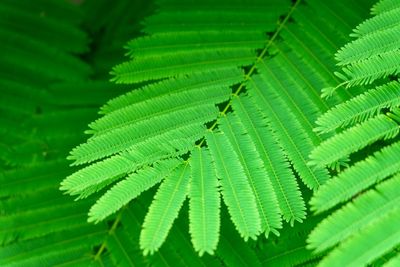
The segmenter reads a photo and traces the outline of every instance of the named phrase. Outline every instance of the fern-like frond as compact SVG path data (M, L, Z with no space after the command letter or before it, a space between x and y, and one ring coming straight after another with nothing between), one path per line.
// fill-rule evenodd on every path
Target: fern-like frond
M199 121L199 125L210 120L216 116L216 110L212 105L219 103L227 99L230 93L228 86L240 80L242 76L240 71L233 69L227 69L219 74L212 72L176 80L176 79L149 86L142 90L136 91L116 99L104 107L107 115L91 124L91 133L95 133L88 143L76 148L71 154L70 159L76 159L76 164L88 162L105 157L123 150L138 150L138 147L129 149L129 146L142 142L142 146L146 149L146 145L159 138L167 139L176 136L176 128L180 128L181 132L190 130L189 126ZM142 97L136 98L139 94Z
M220 202L219 183L214 171L213 170L212 159L208 149L202 148L194 148L191 159L191 179L189 189L189 220L190 222L189 227L194 248L201 255L206 252L212 255L217 247L219 238L220 218Z
M363 122L362 123L347 129L341 133L334 136L321 143L317 148L313 150L309 157L311 159L309 163L311 165L315 165L319 167L330 165L335 162L377 141L383 139L390 139L395 137L399 132L400 125L385 115L380 114Z
M186 78L184 84L186 90L179 90L174 83L174 87L176 91L175 95L173 90L168 90L168 95L158 95L146 100L128 106L108 114L105 116L90 124L89 127L93 129L92 133L97 136L118 130L129 125L135 124L138 125L141 121L145 121L150 119L154 120L155 117L181 110L187 110L187 112L193 112L189 110L192 107L199 106L212 103L216 104L224 101L229 98L230 93L229 86L231 84L222 83L218 83L218 87L212 86L212 84L206 87L201 87L199 88L192 85L198 82L197 77L192 78ZM212 81L214 77L202 74L202 82L208 76ZM141 92L142 94L146 94L146 92ZM187 89L191 87L191 91ZM165 87L165 82L162 83Z
M354 31L357 39L347 44L336 53L336 57L339 66L342 66L342 70L344 74L338 73L337 75L343 79L346 87L369 84L380 78L384 78L390 75L397 75L400 71L400 60L399 56L400 42L400 28L398 23L393 23L393 18L400 16L400 9L393 9L389 8L391 12L386 12L371 18ZM389 1L381 1L383 5L393 6L393 4ZM366 30L369 34L357 34Z
M222 133L208 133L206 136L207 141L212 157L216 174L220 181L223 199L228 208L229 213L236 228L241 235L246 241L249 237L255 239L261 229L261 224L255 198L246 176L242 165L240 165L240 161L226 135Z
M399 209L398 205L400 198L398 191L400 187L400 175L397 175L378 185L376 189L372 189L358 197L352 202L348 204L328 217L313 230L308 239L309 247L314 249L317 251L322 251L331 247L351 237L355 233L369 225L375 223L384 217Z
M110 156L126 150L133 150L133 146L141 142L149 143L154 138L158 138L164 134L169 134L177 129L181 131L191 131L190 127L196 124L200 126L205 123L214 119L218 111L212 103L200 104L188 108L155 116L150 120L141 121L136 124L126 126L115 130L108 133L97 136L93 136L90 141L75 148L71 153L69 159L75 160L74 164L81 164L90 162Z
M87 196L97 191L107 185L111 183L122 175L134 170L136 167L134 163L126 158L120 155L115 156L103 161L101 161L82 169L69 176L63 180L59 189L63 190L72 195L76 195Z
M271 126L273 127L275 137L279 142L286 152L289 155L295 169L299 173L301 178L308 187L315 189L324 183L328 178L328 174L326 169L312 169L307 164L307 158L313 147L311 140L306 135L301 126L287 107L285 109L286 104L280 99L276 92L271 89L273 87L268 80L268 74L261 72L263 74L252 77L251 81L248 85L251 90L249 92L258 106L270 120Z
M96 199L90 198L75 202L57 190L60 180L71 172L65 159L65 155L75 143L82 142L84 138L81 134L88 122L95 119L98 106L116 95L132 90L132 86L116 86L107 82L108 76L99 73L98 64L108 72L111 65L120 60L120 50L127 37L132 38L132 29L137 28L137 7L149 1L119 0L110 6L105 0L86 0L83 5L104 6L103 11L95 8L87 11L86 17L95 17L89 29L98 28L96 33L90 32L93 42L92 51L87 54L71 55L68 51L81 52L88 47L86 34L80 29L82 5L73 5L68 1L49 0L23 1L4 0L0 2L0 31L4 31L10 40L0 42L0 46L15 46L16 54L12 65L7 63L12 55L0 56L0 111L1 115L0 140L0 214L0 266L127 266L220 266L224 264L222 259L215 256L199 257L191 245L185 220L181 220L178 227L171 230L170 241L151 257L143 257L138 242L141 225L152 197L148 194L139 198L146 203L133 210L135 219L132 219L130 205L123 213L95 225L87 223L87 211ZM137 161L143 162L143 155L136 151L125 157L125 161L110 163L107 168L99 169L92 175L104 177L121 172L121 178L131 172ZM152 148L159 146L158 152L163 150L173 142L182 144L186 142L177 130L171 138L152 143ZM89 82L86 60L97 69L91 79L105 79ZM95 185L91 176L80 179L82 183L89 179L87 190L95 190L102 185ZM159 156L141 165L150 165L160 160ZM79 34L74 37L64 26ZM202 137L198 136L189 143L192 149L193 142ZM52 23L51 28L41 24ZM119 169L112 173L113 165ZM109 24L102 24L107 17ZM13 7L5 10L4 5ZM177 156L174 148L172 157ZM245 244L246 249L252 250ZM122 169L129 167L129 171Z
M329 107L329 104L321 100L319 93L311 83L316 82L320 82L313 70L314 66L305 66L299 67L297 66L305 64L298 56L293 53L285 51L288 49L285 43L280 45L275 45L273 49L278 49L279 53L274 57L266 61L260 62L264 64L261 67L264 75L268 77L271 88L287 106L302 126L304 132L314 145L318 144L322 141L319 136L313 132L314 122L319 115Z
M62 181L60 188L72 195L78 195L78 198L84 198L100 190L113 182L122 178L126 175L144 166L149 165L160 160L178 156L187 152L194 142L204 135L205 129L197 124L184 125L184 128L178 128L157 136L151 139L145 140L134 145L130 151L124 152L88 166L72 174Z
M79 59L64 52L79 52L88 45L74 33L80 20L73 11L71 17L55 8L53 13L41 6L58 6L55 0L20 1L4 0L0 6L0 46L4 45L5 56L0 59L0 82L7 96L0 99L1 127L0 156L6 163L0 162L0 172L7 164L24 165L20 170L1 173L0 237L4 243L0 248L0 265L67 266L256 266L270 265L287 266L315 264L322 255L307 251L304 237L315 223L315 218L280 231L283 239L267 235L282 228L281 215L286 222L304 221L306 209L303 198L308 199L310 191L297 183L297 177L312 189L323 188L329 176L325 169L312 169L306 164L308 153L324 139L312 130L315 119L333 103L350 98L354 93L342 89L328 101L319 98L320 89L338 81L331 71L333 67L332 52L346 40L350 28L365 15L366 1L329 1L309 0L303 5L296 1L285 17L290 1L267 0L239 1L157 0L158 10L144 22L146 35L130 42L127 48L132 61L115 68L122 74L115 78L122 82L146 81L144 85L110 87L90 99L97 89L86 82L46 87L54 80L86 79L90 72L83 60L89 59L95 68L108 69L106 62L118 61L113 49L125 41L115 38L120 34L130 35L138 26L131 22L137 1L121 0L111 6L104 0L86 0L89 20L84 26L91 31L95 51ZM81 125L94 118L96 106L119 91L133 90L102 108L104 117L91 124L88 133L94 134L82 147L74 150L72 157L79 164L91 163L62 182L61 189L79 198L85 198L95 193L104 194L91 210L91 220L105 220L103 224L85 225L87 205L94 203L91 197L76 204L55 193L60 175L66 176L65 160L46 165L41 163L62 157L73 143L82 142ZM355 249L357 256L370 251L368 263L387 252L393 251L398 244L394 237L385 244L372 232L392 223L376 218L362 233L373 240L366 240L358 234L343 242L343 248L349 252L360 242L368 245ZM190 227L206 218L205 228L214 232L202 234L204 247L192 249L186 217L189 213ZM393 101L386 105L378 104L371 117L387 108L393 109L393 119L397 121L396 94L388 95ZM264 232L268 240L244 242L230 221L230 217L242 235L253 237ZM199 218L193 219L192 200L200 192L201 196ZM27 86L9 86L11 78L20 78ZM19 38L14 27L21 27L30 38ZM159 189L141 193L165 178ZM220 188L228 211L220 203ZM187 194L190 198L189 209L183 203ZM143 259L140 249L153 254ZM340 259L349 260L344 253L334 254ZM142 220L142 248L138 243ZM124 206L115 217L105 217ZM118 26L120 20L126 21L126 27ZM160 79L156 84L146 84L153 79ZM9 22L11 30L1 30ZM394 22L388 15L382 21ZM250 235L243 225L253 229ZM68 33L61 37L59 29ZM196 256L205 252L213 255ZM21 121L22 131L16 125ZM127 202L139 195L133 203ZM391 156L388 164L395 162Z
M352 197L375 183L380 181L397 172L400 170L400 163L398 160L398 155L400 155L400 142L395 143L386 147L370 156L364 160L356 163L354 166L340 173L335 177L330 180L316 192L310 202L314 211L321 212L331 208L338 204L348 200Z
M140 236L140 245L145 255L149 252L152 253L157 250L165 240L172 225L178 214L187 194L190 175L190 169L188 164L183 164L176 168L173 173L168 176L161 185L156 194L143 223L143 229Z
M396 75L400 73L400 56L397 48L396 50L372 56L365 60L356 62L343 68L342 70L345 74L344 81L347 87L350 87L358 85L367 85L372 83L378 79L387 77L390 75Z
M339 248L333 251L329 254L320 262L320 266L342 266L343 262L352 266L364 266L370 263L374 260L395 248L400 244L400 228L398 227L400 220L400 213L398 210L385 216L377 222L372 224L363 230L355 234L354 237L342 243ZM353 253L346 253L349 251Z
M256 55L255 51L263 46L262 37L265 31L273 31L276 27L276 18L288 9L288 1L264 1L254 0L245 4L239 2L225 1L200 3L189 1L178 3L162 1L158 4L163 7L158 13L146 19L144 31L151 35L131 41L126 47L131 50L128 53L134 60L120 64L113 69L115 82L131 83L199 72L218 70L231 66L238 67L252 64ZM253 37L245 38L249 33L253 33ZM249 43L249 39L257 42ZM142 54L144 46L146 50ZM158 54L161 49L163 53ZM202 45L198 45L200 40ZM142 49L137 49L140 45Z
M303 74L296 81L297 86L291 89L291 91L297 91L301 88L308 88L308 90L300 90L308 94L315 104L319 102L322 111L327 108L327 104L332 104L349 99L352 95L352 92L341 90L325 103L318 99L322 88L326 87L339 82L339 79L332 73L335 69L335 63L331 56L343 43L348 41L348 32L352 29L352 25L356 25L364 16L365 14L355 8L347 8L348 3L338 1L331 3L312 0L307 0L307 7L300 5L298 11L293 14L293 18L298 22L286 28L282 33L282 37L285 41L281 49L286 52L287 46L291 50L286 53L292 58L294 53L297 60L288 62L284 65L295 64L298 71ZM290 71L286 76L285 80L292 80ZM335 27L331 27L331 21L335 21ZM319 16L312 16L318 12ZM302 80L307 83L302 85ZM340 18L336 15L340 13ZM291 92L292 95L297 93Z
M326 133L335 130L336 128L350 126L354 124L368 119L379 113L384 109L392 109L400 105L400 85L398 81L395 81L379 86L355 97L343 103L337 105L319 117L315 124L319 125L314 130L322 133Z
M373 15L377 15L382 14L385 12L391 11L391 10L399 8L400 6L399 2L395 0L381 0L372 7L371 10Z
M243 30L231 31L220 31L211 29L209 30L204 30L200 32L196 31L162 32L153 34L153 35L131 40L126 46L128 50L128 55L132 56L133 58L144 57L155 54L159 56L164 56L176 53L176 50L188 52L192 53L194 51L210 51L222 48L223 46L225 50L230 50L239 47L246 47L250 49L256 49L263 46L265 42L265 36L259 31L247 31Z
M144 103L150 104L152 100L165 99L169 94L174 95L186 94L189 92L193 92L193 97L196 98L195 93L202 89L214 89L217 93L224 94L229 86L239 83L243 78L243 72L237 68L227 68L217 71L219 72L212 71L208 71L204 73L193 74L189 76L181 76L177 78L168 79L158 83L154 83L146 86L142 89L131 91L125 94L110 100L108 103L101 108L101 114L109 114L120 109L144 105ZM145 109L151 111L147 106Z
M189 206L190 232L195 250L201 254L205 252L219 256L217 246L219 238L219 189L237 231L246 239L254 238L263 232L267 237L270 232L277 234L282 225L280 217L292 224L305 219L305 205L296 178L296 174L310 189L316 189L329 179L329 172L323 168L311 168L307 163L308 154L323 139L313 131L314 120L329 107L331 103L319 98L320 86L339 80L332 73L333 66L332 53L347 37L343 29L348 29L363 15L361 10L345 9L345 15L338 16L345 3L325 3L310 0L308 6L296 1L289 10L289 1L271 1L255 0L244 3L240 1L188 1L158 0L159 9L144 21L144 32L148 34L131 41L127 46L130 60L113 68L114 80L120 83L140 83L134 91L111 101L102 108L103 117L91 124L88 133L93 135L87 142L72 151L70 157L77 164L92 164L64 180L62 189L81 198L106 188L111 184L123 179L106 192L92 209L101 208L96 218L100 221L132 199L125 196L119 199L111 197L100 205L107 195L161 161L184 158L191 166L191 178L189 186ZM178 211L172 208L167 224L155 225L164 229L148 250L153 251L160 247ZM211 207L203 206L208 200L193 205L194 199L209 194L213 197ZM203 226L205 217L210 219L211 234ZM339 99L348 99L352 94L342 90ZM182 258L172 251L167 260ZM173 183L167 175L159 190L166 184ZM162 179L150 181L146 189ZM157 255L157 264L162 262L162 255ZM335 21L338 27L330 28L331 21ZM196 186L196 180L204 183L203 187ZM197 165L200 152L202 167ZM114 160L118 169L111 170ZM201 173L202 168L207 169L208 175ZM312 16L317 13L321 10L322 16ZM168 201L175 201L172 193Z
M375 55L388 53L389 52L398 50L399 46L398 40L400 36L399 32L400 30L400 25L383 30L378 27L386 27L386 25L382 23L377 23L378 28L373 32L365 36L362 36L340 49L335 56L335 57L338 62L338 66L354 64L357 62L365 60L370 58ZM397 15L396 13L396 17L400 15L400 8ZM370 20L377 19L374 18ZM382 44L382 39L384 41Z
M220 116L217 105L229 101L223 113L227 113L230 103L232 88L244 88L243 80L248 79L243 74L243 66L253 66L259 52L265 45L265 32L277 30L277 18L288 10L289 1L266 1L255 0L249 3L226 1L201 3L196 1L174 3L174 1L158 1L160 8L154 15L145 20L145 30L149 35L138 38L127 45L132 60L117 66L113 69L116 82L131 83L160 80L111 101L102 108L104 116L91 124L88 133L93 135L86 143L74 149L68 158L74 160L74 165L93 163L63 180L61 189L80 198L84 198L121 179L113 188L123 184L133 176L159 161L184 156L191 162L193 155L190 153L198 140L201 147L206 144L204 137L204 124L210 123L212 130L219 122L211 122ZM214 147L221 149L220 141L230 146L233 158L226 159L220 155L216 158L219 164L234 166L241 171L233 177L248 188L247 194L236 199L232 196L242 189L230 181L232 173L227 173L219 166L218 176L224 176L223 195L235 223L244 238L253 238L260 233L260 221L254 195L248 180L229 140L224 136L223 140L217 140ZM280 227L281 224L272 186L270 188L271 196L263 203L274 210L265 217L272 222L265 230L266 234ZM199 253L211 253L215 250L218 239L218 231L214 231L212 240L202 246L193 245ZM118 202L115 210L103 201L97 215L103 218L125 204L128 198ZM297 210L284 218L291 221L301 218L304 211ZM217 212L212 218L219 217L219 204L210 212ZM199 189L189 189L189 196L197 194ZM99 206L98 202L91 210L91 221L94 216L93 211ZM251 151L244 150L239 152L246 156ZM209 160L215 161L215 148L212 156ZM300 197L297 203L304 204ZM114 163L118 167L111 170ZM219 194L215 185L216 197ZM103 197L114 190L110 189ZM232 133L242 135L241 131ZM192 172L192 177L199 175ZM109 210L102 214L102 209ZM204 188L204 192L210 189ZM244 214L246 218L240 218Z
M361 149L365 153L358 153L348 159L347 167L326 183L315 193L310 202L312 210L322 212L353 199L353 201L344 205L321 222L308 237L309 248L320 252L334 247L332 251L322 259L319 266L359 266L381 264L386 256L390 257L392 252L400 244L400 235L397 226L399 222L398 195L400 166L398 162L400 147L397 136L399 131L397 112L399 104L399 84L396 77L400 70L399 59L399 10L398 1L382 0L372 9L375 16L365 21L356 28L352 36L358 38L343 47L336 53L337 65L342 68L342 73L334 73L344 81L339 85L348 88L360 85L373 84L374 88L334 107L318 119L316 131L324 133L336 130L340 132L320 144L310 155L310 164L325 165L347 157L348 155ZM386 79L390 75L394 76Z
M109 253L115 266L115 264L130 266L138 261L137 265L141 266L141 264L155 266L177 266L181 267L190 266L212 266L217 267L222 265L217 257L209 255L198 256L191 243L187 221L187 205L183 205L179 216L170 230L166 242L160 247L158 251L144 257L143 256L138 240L140 240L140 231L142 227L142 223L146 216L148 206L153 199L152 195L148 192L128 205L121 214L121 221L122 227L118 227L114 233L110 234L107 240L107 249L114 249ZM108 246L109 242L115 244L115 246ZM107 258L106 254L101 258Z
M130 201L140 195L142 192L147 190L152 187L166 177L170 177L171 173L181 162L175 159L168 159L154 164L154 166L145 168L144 169L130 175L125 179L116 184L100 198L97 201L95 205L93 205L89 212L89 221L98 222L120 209Z
M263 167L266 174L264 189L270 196L264 199L271 199L271 203L267 206L274 205L266 211L268 216L273 216L273 212L275 204L273 198L274 193L276 196L280 212L285 220L292 224L296 221L302 221L305 217L305 205L300 193L296 179L286 159L283 151L273 137L271 133L273 132L270 126L267 118L263 116L262 112L256 108L252 99L248 96L244 96L233 100L233 109L238 113L236 113L242 124L246 127L246 131L251 138L256 147L257 152L260 158L263 162ZM271 183L271 194L267 191ZM253 179L257 177L252 173ZM264 213L260 210L260 216ZM261 190L257 186L256 190ZM259 194L261 195L262 190Z
M276 197L270 181L266 173L264 173L264 163L259 156L253 141L248 134L241 121L237 116L231 114L219 120L220 122L220 129L227 137L235 152L236 153L245 173L254 195L261 221L261 230L267 237L270 232L278 233L277 229L282 227L281 225L280 212L278 206ZM243 111L242 115L246 116L244 109ZM248 155L253 155L252 157L248 157ZM236 111L240 111L237 108Z
M117 83L135 83L144 81L161 79L167 77L174 77L178 75L195 73L198 72L205 72L209 70L216 71L230 67L250 65L254 60L254 53L252 50L245 48L239 48L232 51L215 51L189 52L176 55L168 55L163 57L161 61L159 56L153 56L144 58L140 58L127 62L121 64L114 67L112 74L116 76L113 81ZM193 59L193 62L187 62L187 58Z
M386 11L372 19L368 19L356 27L351 35L352 37L359 38L364 36L365 35L381 32L387 29L390 29L398 27L398 17L400 10L400 5L399 8L396 8ZM374 10L374 8L371 9Z

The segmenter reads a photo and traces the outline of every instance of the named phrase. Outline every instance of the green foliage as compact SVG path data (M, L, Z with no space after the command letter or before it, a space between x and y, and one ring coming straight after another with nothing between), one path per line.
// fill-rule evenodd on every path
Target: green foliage
M210 152L203 148L195 148L191 161L191 176L189 189L190 209L189 217L190 223L190 231L194 248L202 255L205 252L212 254L217 247L220 222L220 216L219 212L220 206L220 196L218 190L218 181L216 177L213 177L213 171Z
M96 222L104 220L108 216L125 205L131 200L161 181L166 176L170 176L179 165L180 163L178 160L173 159L161 161L152 167L137 172L130 175L124 180L117 183L100 198L96 202L89 211L89 222L93 221Z
M143 224L143 230L140 237L140 243L142 248L152 248L151 252L153 252L159 248L166 238L174 221L178 215L180 209L187 195L189 180L190 170L187 164L181 165L177 167L166 181L159 188L152 204L150 207ZM214 222L218 220L213 220L210 222Z
M398 245L400 241L399 227L395 224L400 220L400 214L398 211L386 216L382 216L379 222L374 223L365 228L363 232L355 233L352 238L341 244L341 250L335 250L327 257L322 260L320 264L322 266L341 266L341 262L355 266L363 265L368 262L372 262L373 260L390 251ZM349 251L353 252L351 254L347 253Z
M176 257L164 257L176 249L168 245L152 258L143 258L137 237L131 233L139 234L145 213L143 208L135 211L137 217L121 216L117 225L110 221L95 225L87 223L87 211L96 199L90 198L76 202L58 191L60 181L72 172L65 157L73 145L83 141L82 133L88 123L97 117L98 108L109 99L127 91L131 86L117 86L108 82L109 77L101 73L104 63L107 73L116 60L120 60L122 44L136 34L128 22L137 20L138 12L125 14L126 9L137 10L133 1L121 1L110 8L108 1L87 1L82 8L59 1L44 0L40 1L2 1L0 10L19 10L17 16L13 13L7 13L7 19L2 14L0 28L22 37L0 42L1 47L25 47L25 39L39 43L42 49L33 51L38 54L29 54L31 50L24 51L24 60L15 52L14 64L9 65L11 54L0 58L1 73L0 78L2 94L0 106L1 117L0 160L0 214L0 266L75 266L156 265L160 263L177 266L186 266L191 262L201 265L212 262L214 267L221 265L218 259L200 259L190 248L190 238L175 229L170 230L175 238L167 244L174 244L187 255L185 261L179 260L179 254L175 253ZM89 48L88 37L81 29L81 21L85 24L100 13L91 13L101 6L107 9L102 18L111 20L119 31L110 33L111 27L103 25L96 18L98 31L109 32L110 40L81 58L90 58L92 53L97 55L93 69L97 78L88 79L88 63L68 51L81 55ZM110 52L117 55L109 60L99 52L105 48L110 49L110 41L120 44ZM59 56L67 62L76 61L74 66L57 61ZM88 6L93 8L90 13L81 12ZM91 37L97 39L99 32L93 31ZM35 64L35 68L28 69L23 66ZM78 32L76 36L70 36L68 32ZM47 52L57 50L57 56ZM46 24L49 20L55 27ZM100 169L98 174L104 174ZM66 31L67 26L72 30Z
M251 118L247 110L251 110L252 105L250 104L247 109L242 109L237 118L232 114L220 119L220 125L221 129L228 139L230 144L234 150L232 153L237 155L246 177L252 190L260 219L261 229L267 237L270 232L278 234L277 229L282 227L277 200L271 183L264 171L264 164L258 152L255 142L261 141L254 122ZM239 110L243 106L239 99L233 99L232 104L235 110ZM253 109L254 115L258 112ZM247 157L247 155L253 155L253 157ZM262 147L262 143L257 143Z
M77 6L58 0L19 1L5 0L0 3L0 91L0 137L0 266L13 266L321 266L398 265L400 164L399 122L399 2L391 0L381 0L372 7L373 18L367 19L373 1L335 1L223 0L219 1L171 0L139 1L120 0L115 2L87 0ZM71 165L64 159L69 150ZM129 60L121 64L124 51Z
M311 233L308 240L310 248L322 251L337 245L321 262L320 266L341 266L345 264L357 266L370 264L387 254L395 253L400 243L400 236L398 230L399 214L398 205L399 177L400 166L398 160L400 154L398 108L399 85L397 75L392 76L390 80L384 79L389 75L398 74L400 67L397 53L400 47L398 25L399 5L393 1L381 0L372 10L375 16L365 21L356 28L353 35L357 39L345 45L336 55L343 72L340 76L346 80L341 84L350 87L360 84L372 84L376 87L365 93L335 107L319 118L317 122L320 126L315 130L325 132L344 127L342 132L321 143L310 155L310 164L327 165L363 148L364 153L350 156L353 164L338 174L321 187L310 201L313 210L320 212L330 209L341 203L348 202L322 221ZM386 139L385 142L377 142L381 139ZM396 262L395 258L390 262Z
M351 99L334 107L319 117L316 123L319 126L315 128L315 130L322 133L326 133L334 130L340 127L344 127L353 125L381 113L382 110L387 109L393 110L400 105L399 96L398 92L400 85L397 81L393 81L369 90L362 94L358 95Z
M215 105L229 99L231 91L229 87L237 84L236 95L244 88L244 81L250 77L248 72L245 77L238 67L247 65L256 60L255 48L262 48L265 41L259 42L257 47L243 39L240 33L244 31L240 23L236 26L229 24L230 18L239 14L251 24L251 20L262 20L263 11L275 7L268 13L272 20L261 29L256 23L252 32L254 37L260 38L263 32L273 28L277 17L276 11L288 9L287 3L253 3L261 9L256 11L250 6L248 10L238 2L236 6L244 9L220 13L227 18L215 17L215 11L193 2L169 8L167 3L159 3L165 10L147 19L145 30L153 34L128 43L129 53L134 59L113 68L117 81L126 83L141 82L153 79L168 78L148 85L109 102L102 110L105 116L90 124L91 130L87 132L93 135L88 142L72 150L70 158L77 164L96 162L72 175L62 182L61 189L83 198L98 191L121 178L127 180L122 180L103 196L91 210L89 220L105 219L105 215L117 210L137 195L123 193L125 182L137 172L145 171L152 165L163 159L179 157L194 149L196 139L201 142L205 132L200 126L219 117ZM217 172L211 175L217 176L221 184L221 192L235 226L244 238L255 237L261 232L261 221L255 199L263 184L270 183L268 177L263 177L264 182L258 181L258 186L249 183L253 172L260 172L264 166L250 167L235 163L241 157L247 156L243 151L255 150L252 140L248 140L248 144L241 143L235 152L232 141L243 132L231 132L231 141L223 134L208 134L207 144L212 143L211 149L212 159ZM198 210L195 200L198 195L203 195L201 188L190 186L189 196L191 200L190 219L190 227L195 248L201 253L205 251L211 253L215 250L218 238L218 227L211 227L217 240L199 243L207 231L199 229L197 220L210 212L203 209ZM274 193L271 187L272 195L266 199L275 211L272 215L263 215L263 227L266 235L271 231L281 227ZM296 196L290 196L286 204L299 206L284 218L291 221L304 219L304 203L295 184L291 183ZM175 23L171 15L185 9L185 14L178 18L186 21L189 34L182 30L178 31L172 26L147 30L167 18L171 20L170 24ZM162 57L157 53L157 49L141 54L140 49L135 48L140 44L146 44L146 49L159 46L161 41L163 46L173 45L173 49L163 49ZM214 42L209 46L197 47L198 38L205 38ZM211 225L218 225L218 205L211 204L217 221ZM230 150L232 158L227 159L221 148ZM197 28L198 23L211 25L200 30ZM191 179L203 176L191 171ZM275 165L285 161L282 154L280 159L275 161ZM215 34L216 29L228 33L223 35ZM215 7L221 9L229 3L221 3ZM273 220L273 225L267 226L266 220ZM146 251L153 251L153 247L142 247ZM217 127L217 122L211 122L211 128ZM171 39L183 44L178 47ZM222 114L228 111L229 102ZM196 29L201 35L192 33ZM236 44L227 47L225 43ZM112 199L118 199L118 206ZM269 140L273 145L277 140ZM249 19L250 13L255 15ZM114 192L112 198L107 197ZM252 66L251 73L256 69ZM237 40L232 38L241 36ZM191 57L187 57L189 50ZM252 150L247 146L253 146Z
M400 10L397 5L388 1L380 1L381 3L376 6L374 10L381 9L376 16L366 21L356 28L354 36L358 38L340 49L336 54L336 60L344 73L345 83L347 87L361 84L370 84L380 78L398 74L400 70L398 54L398 41L400 36L399 32L400 26L392 21L400 15Z
M226 136L221 133L208 133L206 139L213 159L216 175L221 183L221 191L223 199L228 208L229 213L236 228L242 237L246 240L250 237L254 239L260 230L260 221L254 196L242 166L234 163L240 162L236 155L232 146Z
M399 126L396 122L384 115L380 114L357 125L348 129L321 143L317 148L313 150L309 157L311 160L308 164L320 166L329 165L341 159L346 157L350 154L355 152L381 139L389 139L397 136L399 130Z
M385 216L399 209L398 204L398 196L397 191L400 180L400 175L397 176L378 185L375 190L371 190L349 203L339 210L334 212L331 216L324 220L309 237L310 245L320 251L324 250L335 245L344 239L350 236L355 232L383 216ZM336 235L332 235L332 229L335 234Z

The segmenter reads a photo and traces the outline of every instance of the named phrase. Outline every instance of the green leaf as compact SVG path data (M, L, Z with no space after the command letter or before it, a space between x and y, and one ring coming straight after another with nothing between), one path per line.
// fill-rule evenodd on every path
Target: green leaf
M244 66L252 63L255 57L253 49L239 47L231 50L209 51L204 51L198 52L194 51L186 53L177 53L164 56L164 60L159 60L160 56L158 55L141 58L122 63L114 67L111 73L115 77L111 80L117 83L136 83L145 81L154 80L170 77L175 77L178 75L205 72L208 70L212 70L216 71L226 69L227 67Z
M171 228L174 221L177 217L183 203L186 198L190 175L190 169L187 163L177 167L171 174L166 177L157 192L147 214L146 215L140 237L140 246L145 255L157 251L164 242Z
M271 127L273 128L273 133L275 138L285 151L285 153L293 164L294 169L298 172L300 177L307 186L312 189L316 189L324 183L329 177L326 169L313 169L307 165L307 157L314 147L311 140L307 135L297 119L293 115L287 107L285 103L281 100L278 94L270 89L268 79L268 75L261 70L261 74L253 76L248 85L251 90L249 93L252 98L261 111L269 118Z
M371 225L363 231L358 232L354 237L343 243L335 250L326 257L320 262L320 266L343 266L343 262L352 266L366 266L379 257L390 251L400 244L400 227L398 227L398 223L400 220L400 214L398 211L389 214L376 223ZM352 251L351 255L348 251Z
M247 133L240 119L234 115L230 114L220 120L220 129L227 137L239 159L245 173L247 179L254 195L261 221L261 229L265 236L268 236L270 232L278 233L277 229L282 227L281 225L280 212L275 194L270 181L265 171L263 162L259 156L253 141Z
M386 11L370 19L365 20L364 22L359 25L353 30L355 32L350 36L357 38L362 37L366 35L380 32L396 27L398 21L398 17L400 9L395 7L395 8ZM381 1L381 3L388 3L391 1ZM375 7L373 7L371 12L375 13L374 12Z
M346 157L350 154L355 152L379 140L384 139L384 140L394 138L399 132L399 125L387 116L381 114L375 117L371 118L336 135L324 141L315 149L311 152L309 164L318 166L319 167L330 165L339 160Z
M219 133L214 133L210 132L206 136L207 141L212 157L216 174L220 180L223 199L228 208L229 213L236 228L241 235L246 241L249 237L255 239L260 232L261 228L261 223L254 195L248 181L243 168L237 155L225 134Z
M246 96L242 96L233 100L233 107L244 126L246 126L246 131L256 146L256 150L262 161L265 174L267 179L263 187L268 196L263 197L263 201L267 199L271 201L268 205L265 202L265 207L268 207L267 217L273 216L274 206L276 205L273 200L274 193L277 199L277 204L284 219L292 225L297 221L302 222L306 215L305 210L305 204L303 200L295 177L286 158L283 150L272 136L273 132L268 119L264 117L261 111L257 109L251 97ZM257 154L255 153L249 158L254 158ZM271 219L272 223L276 219ZM272 188L270 188L269 183L271 184Z
M199 73L195 73L188 76L181 75L176 78L172 78L156 83L149 84L138 90L134 90L110 100L101 108L101 113L106 114L112 113L121 109L135 107L138 109L143 108L150 111L157 112L149 108L154 106L150 105L152 101L162 99L168 99L170 94L172 98L182 94L186 95L190 92L194 92L192 95L196 101L200 97L195 93L202 93L201 89L206 91L204 92L214 91L215 94L220 94L222 95L230 93L229 86L240 82L243 78L243 71L235 67L233 68L225 68L218 71L210 71ZM139 117L138 114L132 114L132 116Z
M108 216L120 209L129 202L137 197L143 192L154 186L171 173L181 162L176 159L168 159L155 164L153 167L145 167L144 169L130 175L125 179L116 184L101 197L96 202L90 209L88 221L97 223L103 220Z
M400 7L400 5L398 1L394 0L381 0L375 4L372 8L371 10L374 15L384 14L384 12L387 12L395 9Z
M397 142L389 146L385 147L362 161L358 162L353 166L340 173L340 174L330 180L315 193L310 202L311 206L314 211L321 212L329 209L340 203L348 200L358 193L372 185L399 171L400 171L400 162L398 159L398 155L400 155L400 142Z
M394 211L399 211L398 204L400 200L400 195L397 193L400 188L400 175L397 175L380 184L376 188L370 190L358 197L352 202L348 203L344 207L325 218L312 232L308 238L309 247L318 251L322 251L346 240L359 231L371 224L375 223Z
M400 84L396 80L369 90L343 103L337 105L319 117L316 123L319 126L314 129L321 133L326 133L335 130L336 128L349 126L365 120L378 114L384 109L388 108L391 109L400 105L400 94L398 93L400 89Z
M214 172L210 153L208 149L196 147L192 152L191 163L191 177L189 189L189 227L193 245L196 251L201 255L202 255L206 252L213 255L217 246L219 238L220 218L220 195L218 187L218 180Z

